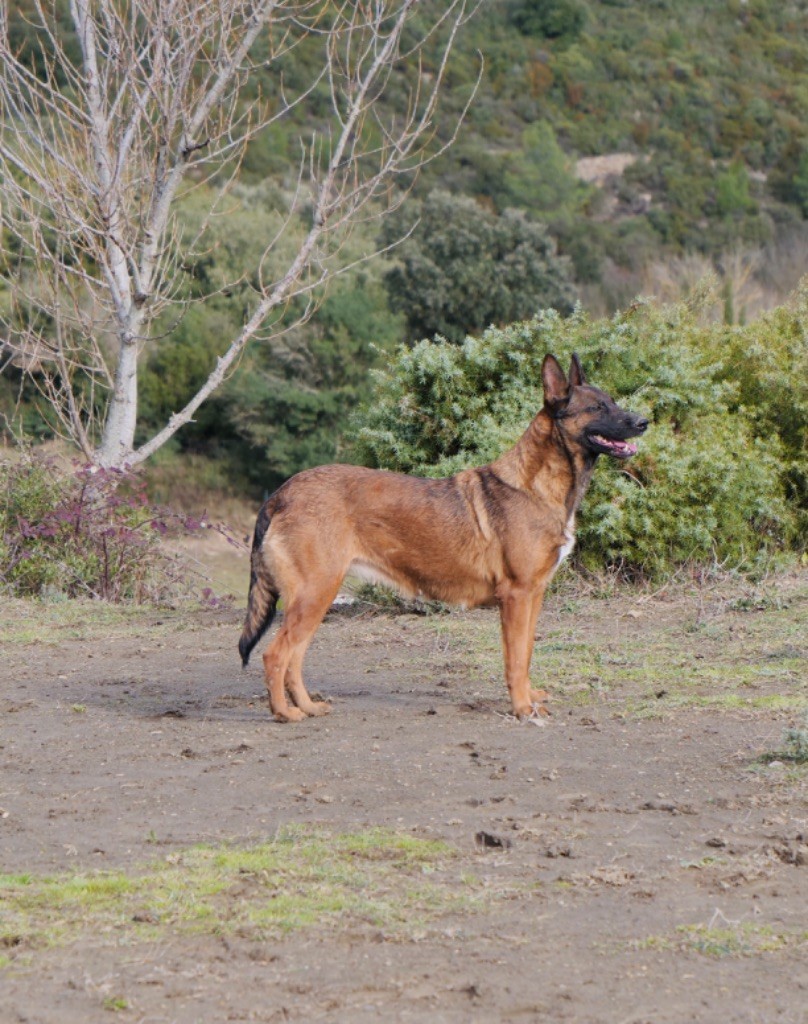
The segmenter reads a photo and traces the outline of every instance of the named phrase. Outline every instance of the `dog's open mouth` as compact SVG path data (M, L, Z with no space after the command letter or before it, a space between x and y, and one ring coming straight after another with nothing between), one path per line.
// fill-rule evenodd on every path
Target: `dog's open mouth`
M607 438L599 434L593 434L589 436L590 444L601 452L617 458L627 458L636 454L638 450L637 445L626 441L611 438Z

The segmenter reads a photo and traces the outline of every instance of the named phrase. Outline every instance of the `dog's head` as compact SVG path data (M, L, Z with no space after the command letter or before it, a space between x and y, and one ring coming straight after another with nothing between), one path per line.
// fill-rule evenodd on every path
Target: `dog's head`
M554 356L548 354L543 361L542 376L544 389L545 409L568 437L593 458L603 453L622 460L636 454L638 448L628 440L643 434L649 425L648 419L619 407L606 393L586 383L578 356L573 354L568 378Z

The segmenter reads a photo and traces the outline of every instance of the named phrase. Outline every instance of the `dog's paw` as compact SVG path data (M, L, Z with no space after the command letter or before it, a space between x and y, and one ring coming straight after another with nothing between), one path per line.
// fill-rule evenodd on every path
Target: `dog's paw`
M522 722L532 722L535 724L544 724L544 719L550 716L550 712L543 703L537 702L533 702L529 704L514 709L514 714L517 719Z
M318 717L326 715L330 713L332 709L331 704L325 701L313 701L307 709L307 714Z
M531 716L533 712L533 706L530 702L522 704L516 705L513 708L513 714L518 720L523 721Z
M305 713L298 708L289 706L282 710L276 711L274 715L275 720L282 723L293 722L299 722L303 720L307 717Z

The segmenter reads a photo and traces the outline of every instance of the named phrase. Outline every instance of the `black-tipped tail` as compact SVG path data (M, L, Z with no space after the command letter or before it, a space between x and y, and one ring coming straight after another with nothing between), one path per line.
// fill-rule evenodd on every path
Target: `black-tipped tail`
M269 526L270 518L268 507L264 505L259 513L254 534L251 558L251 572L247 614L238 647L243 667L247 667L252 650L264 635L274 619L279 593L261 556L261 549L265 535Z
M247 668L252 650L258 643L271 625L275 615L277 600L277 595L272 593L264 608L262 618L257 617L262 614L254 615L251 605L238 646L239 651L242 661L242 667ZM255 591L251 589L251 598Z

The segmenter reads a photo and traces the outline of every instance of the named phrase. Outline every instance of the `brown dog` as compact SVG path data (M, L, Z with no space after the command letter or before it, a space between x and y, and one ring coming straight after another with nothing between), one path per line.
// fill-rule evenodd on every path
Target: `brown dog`
M604 392L586 384L577 356L573 356L568 380L555 357L547 355L543 363L544 406L514 447L489 465L467 470L447 479L427 479L348 465L330 465L304 471L287 481L261 508L255 529L247 616L239 646L243 664L273 619L278 598L284 599L284 621L263 657L271 710L279 721L296 721L330 711L328 703L312 701L304 685L301 666L308 646L348 572L391 585L411 596L420 595L465 606L498 605L501 616L506 680L514 714L522 718L543 710L546 691L530 689L529 671L536 622L549 581L574 544L575 516L600 453L623 459L637 452L627 439L645 432L649 421L618 407Z

